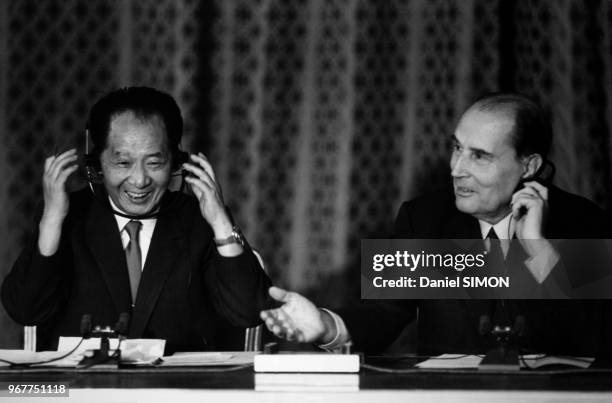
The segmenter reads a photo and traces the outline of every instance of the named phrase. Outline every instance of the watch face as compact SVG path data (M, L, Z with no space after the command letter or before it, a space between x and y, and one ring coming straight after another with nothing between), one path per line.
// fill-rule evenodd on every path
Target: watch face
M243 239L241 234L237 232L232 232L232 235L236 241L236 243L241 244L239 245L244 246L244 239Z
M245 242L241 232L239 228L234 227L232 234L237 243L244 247Z

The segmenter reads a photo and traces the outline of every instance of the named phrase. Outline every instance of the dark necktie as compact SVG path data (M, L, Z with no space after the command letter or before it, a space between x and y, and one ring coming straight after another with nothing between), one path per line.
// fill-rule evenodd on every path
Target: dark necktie
M492 226L487 236L490 244L489 251L489 260L491 267L491 275L497 274L498 275L507 275L507 268L505 263L505 259L501 245L501 242ZM497 325L506 326L510 325L510 314L506 305L506 301L498 296L495 300L494 306L495 304L493 319L493 324Z
M142 272L141 269L141 252L139 242L139 232L142 225L140 221L131 220L126 224L125 228L128 233L130 240L125 250L129 276L132 301L132 305L134 305L136 300L137 292Z
M489 240L489 257L490 261L499 264L503 264L504 260L505 260L503 252L501 245L501 242L492 226L487 235L487 239Z

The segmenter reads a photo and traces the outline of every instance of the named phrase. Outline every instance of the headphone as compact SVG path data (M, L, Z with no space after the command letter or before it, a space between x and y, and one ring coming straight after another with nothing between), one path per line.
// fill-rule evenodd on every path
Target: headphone
M90 145L89 147L90 139L89 130L85 129L85 153L83 157L84 163L86 181L91 185L102 183L102 178L103 176L101 162L98 154L90 152ZM178 144L175 148L171 150L172 159L171 176L181 175L185 176L185 172L181 168L182 164L186 163L189 159L189 154L181 149L180 144Z
M99 188L103 183L103 178L102 165L98 154L92 153L89 146L90 140L89 130L85 129L85 153L83 157L85 172L85 177L95 199L99 201L104 206L109 208L114 214L131 219L144 219L157 217L165 213L174 208L179 199L178 194L171 198L171 199L165 207L161 207L155 212L143 215L130 215L116 210L109 206L106 200L106 193ZM189 160L189 154L181 149L179 144L171 150L172 160L171 177L181 176L181 184L178 193L182 193L186 190L184 178L188 175L187 170L181 169L182 164Z
M526 178L521 179L517 185L515 192L519 190L523 187L525 183L531 181L535 181L547 187L551 185L554 178L556 172L556 168L555 164L551 161L545 158L543 158L542 164L537 170L534 174Z

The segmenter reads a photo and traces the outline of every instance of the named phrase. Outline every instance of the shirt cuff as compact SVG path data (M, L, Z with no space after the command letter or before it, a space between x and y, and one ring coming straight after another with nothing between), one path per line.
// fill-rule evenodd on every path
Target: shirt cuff
M323 311L329 314L333 319L336 332L335 337L329 343L317 345L321 348L331 352L339 352L344 344L351 340L350 336L344 322L340 316L330 310L323 308L319 308Z
M552 270L559 261L560 258L558 253L552 246L548 245L540 250L536 256L526 259L525 264L539 284L542 284L546 279Z

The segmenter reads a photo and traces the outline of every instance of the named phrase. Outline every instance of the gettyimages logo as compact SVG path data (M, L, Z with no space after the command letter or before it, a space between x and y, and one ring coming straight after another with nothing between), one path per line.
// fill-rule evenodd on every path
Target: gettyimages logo
M538 256L529 256L518 241L507 240L503 252L501 244L494 248L480 239L381 239L377 240L362 240L361 261L361 296L366 299L529 299L612 298L612 260L610 253L612 246L608 240L549 240L550 244L547 248L527 248L539 252ZM487 252L487 245L492 252Z
M415 254L404 250L402 251L396 251L392 254L374 254L372 261L372 269L377 272L391 268L398 268L407 269L413 272L420 268L443 268L447 269L451 268L460 272L467 268L471 268L475 267L480 268L485 265L485 259L486 251L476 254L427 253L424 251Z

